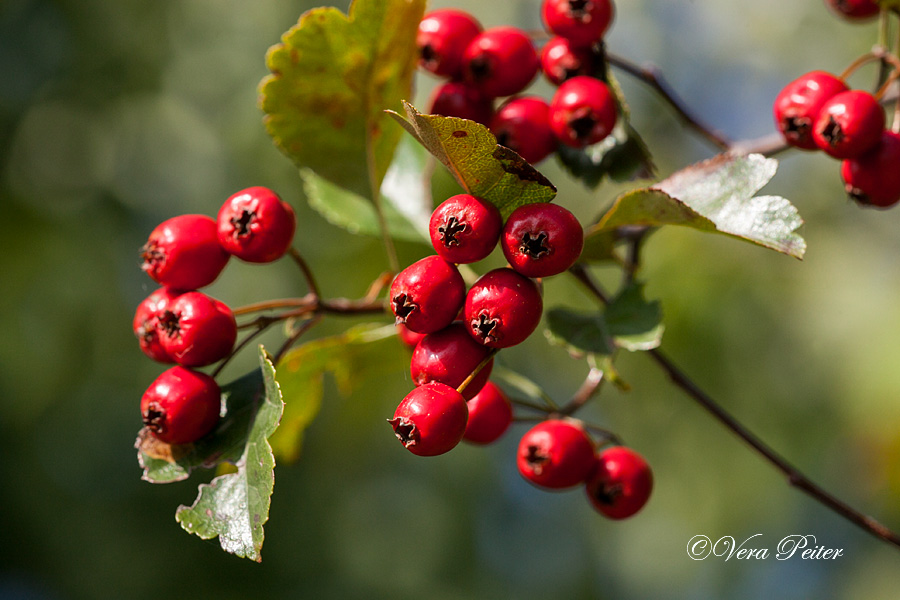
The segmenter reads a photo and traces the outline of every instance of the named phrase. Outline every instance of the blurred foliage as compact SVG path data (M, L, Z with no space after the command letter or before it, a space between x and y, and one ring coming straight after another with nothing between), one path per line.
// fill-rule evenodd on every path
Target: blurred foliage
M197 479L159 487L142 481L132 445L140 424L138 398L161 369L142 356L129 330L133 309L154 287L138 269L137 249L155 224L179 212L213 213L233 190L261 184L278 190L299 211L298 249L309 258L327 295L359 297L387 265L378 239L351 236L307 208L297 170L270 142L256 104L266 51L312 2L267 0L4 0L0 5L0 200L5 222L0 254L0 477L0 598L388 598L455 598L892 598L900 585L896 552L811 502L674 389L644 357L624 353L617 366L634 390L627 394L608 386L585 416L614 430L649 459L657 479L655 495L640 516L613 524L594 515L579 492L551 494L536 491L518 477L512 459L518 427L493 448L461 447L446 456L423 460L401 451L384 421L411 384L403 375L370 383L345 399L326 376L321 412L307 432L300 462L278 466L262 565L242 561L180 530L173 509L195 498ZM765 193L789 197L803 216L809 249L803 262L724 238L673 227L653 234L646 247L646 297L661 300L667 328L662 348L731 411L821 484L894 527L900 527L900 369L900 328L899 211L863 211L845 201L835 163L820 155L789 153ZM876 26L840 23L818 0L753 2L639 0L619 3L609 48L638 62L655 61L687 103L729 137L754 137L772 132L770 101L785 82L815 67L838 71L873 44ZM693 562L685 554L686 541L698 533L744 539L759 532L772 547L785 534L808 533L846 552L840 561ZM644 86L620 75L633 123L653 152L661 177L715 152L680 126L671 110ZM306 293L295 267L285 260L267 268L233 263L209 292L233 305ZM537 336L498 357L563 400L577 389L588 368ZM595 218L628 185L607 183L592 191L572 181L552 158L539 167L560 190L557 200L585 220ZM537 30L539 0L493 3L459 0L429 6L461 6L489 26L510 23ZM591 301L573 281L559 277L545 283L546 305L582 308ZM335 318L317 327L316 336L337 335L358 320ZM247 352L223 374L231 380L254 366L253 352ZM415 106L425 106L435 79L419 74ZM440 171L434 180L438 196L460 189ZM422 256L421 244L399 246L402 264ZM615 268L596 267L609 287L618 280ZM863 71L852 83L868 87L876 74ZM549 85L540 80L533 91L549 97ZM277 334L261 341L277 348Z

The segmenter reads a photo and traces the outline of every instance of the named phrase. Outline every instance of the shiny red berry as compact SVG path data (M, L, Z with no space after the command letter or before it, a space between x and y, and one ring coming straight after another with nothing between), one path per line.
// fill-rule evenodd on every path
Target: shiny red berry
M651 469L643 457L631 449L615 445L598 453L594 470L586 482L586 491L594 508L611 519L622 519L632 516L645 505L652 492L653 480Z
M292 241L296 226L295 214L291 206L285 202L274 192L268 188L256 186L242 190L229 197L219 211L217 221L218 240L222 247L229 253L245 261L253 263L266 263L274 261L286 253Z
M468 45L482 30L481 26L473 16L464 11L452 9L438 9L425 15L418 27L417 44L420 54L420 66L436 75L450 78L459 76L461 72L463 53Z
M601 40L614 18L614 6L612 0L542 0L541 15L546 28L554 34L568 39L578 46L589 46Z
M533 484L550 489L562 489L572 487L584 482L594 467L595 456L593 443L582 427L574 421L557 419L551 419L538 424L524 434L520 441L517 454L517 466L521 475Z
M176 362L161 345L159 324L160 318L170 304L179 296L180 292L163 287L158 289L152 293L139 304L136 310L133 321L133 329L142 351L153 360L164 363L171 363Z
M212 431L218 422L220 407L220 388L211 376L179 366L175 366L161 374L144 393L141 400L141 413L144 424L157 439L170 444L183 444L195 442Z
M841 166L841 173L848 196L861 205L885 208L893 205L900 201L900 134L889 131L884 131L880 143L867 153L855 158L844 160Z
M536 164L554 152L557 147L557 141L549 122L549 104L538 96L521 96L511 98L498 109L490 124L490 129L496 137L499 144L515 151L529 163Z
M224 268L230 256L218 243L216 222L208 216L191 214L178 216L164 221L152 231L140 252L143 260L142 268L149 276L162 285L177 289L188 290L200 288L212 283Z
M463 439L468 442L478 444L489 444L499 439L511 424L513 417L512 405L504 392L493 382L488 381L478 393L468 401L469 416Z
M528 277L547 277L561 273L571 267L580 256L583 246L583 230L578 220L570 211L559 205L547 203L534 203L518 207L508 218L501 236L501 247L508 262L514 270Z
M878 144L885 126L885 114L879 103L872 94L861 90L852 90L837 94L829 99L822 105L814 122L813 131L813 140L817 146L831 156L839 159L850 158L863 154Z
M547 79L556 86L560 85L565 81L579 75L586 76L593 75L597 60L591 48L576 46L566 38L557 36L550 39L542 49L540 57L542 71Z
M462 395L453 388L441 383L433 382L415 388L401 402L397 408L392 419L388 420L401 443L412 453L421 456L434 456L448 452L460 442L464 433L468 416L468 407Z
M457 389L466 380L479 364L488 357L490 350L473 339L467 332L463 324L456 322L441 330L427 335L419 342L413 352L410 368L411 377L415 385L419 386L435 381ZM462 394L468 400L475 396L486 383L493 365L492 358L467 385Z
M541 319L543 305L540 293L535 283L530 279L508 268L500 268L488 272L478 279L469 291L465 301L465 324L469 333L476 340L485 345L497 348L505 348L521 343L535 330Z
M866 20L873 18L879 14L880 8L874 0L826 0L826 4L837 14L851 21L859 21Z
M414 263L399 273L392 283L389 294L391 307L398 323L403 323L412 331L426 334L442 329L451 323L458 313L466 295L465 283L456 267L438 256L429 256Z
M844 82L832 74L822 71L814 71L803 75L786 85L778 94L773 105L773 113L776 125L786 142L793 147L810 150L818 149L812 136L814 123L823 104L832 97L848 90Z
M447 199L437 207L430 218L429 229L432 244L438 255L446 261L456 263L470 263L478 261L488 256L497 244L503 222L498 209L492 204L469 194L458 194Z
M435 88L431 100L429 113L449 117L456 117L471 120L487 126L493 114L493 99L483 94L473 86L464 82L451 81Z
M608 87L602 81L588 76L577 76L562 83L554 95L550 104L550 126L559 141L571 147L580 148L597 143L607 137L611 132L617 120L617 110L615 100Z
M184 366L202 366L211 364L225 357L232 351L237 335L237 328L233 313L225 304L200 292L186 292L174 299L159 316L158 324L160 343L168 355L176 362Z
M528 35L520 29L509 26L502 26L486 30L471 41L464 54L463 65L463 74L465 79L476 87L486 96L497 97L513 95L525 89L535 77L539 69L539 60L535 49Z

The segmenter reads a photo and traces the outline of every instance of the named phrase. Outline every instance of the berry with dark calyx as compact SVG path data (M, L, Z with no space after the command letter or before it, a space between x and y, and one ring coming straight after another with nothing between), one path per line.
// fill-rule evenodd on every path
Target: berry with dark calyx
M852 90L837 94L829 99L822 105L814 122L813 131L813 140L818 147L831 156L840 159L851 158L863 154L878 144L885 126L885 114L879 103L872 94L861 90Z
M565 81L579 75L584 76L592 75L596 67L597 59L591 48L573 45L571 41L563 37L555 36L546 43L541 52L540 59L542 71L547 79L556 86L560 85Z
M223 303L200 292L192 291L181 295L174 299L160 315L158 323L160 342L163 348L174 361L184 366L202 366L211 364L227 356L233 349L237 334L236 322L232 311Z
M884 208L892 206L900 200L900 148L900 134L884 130L879 144L867 153L855 158L844 160L841 166L841 174L848 196L860 205Z
M163 347L160 338L159 319L166 309L181 293L166 287L162 287L153 292L138 305L133 320L133 329L142 351L153 360L164 363L171 363L176 362Z
M403 343L403 344L412 349L414 349L420 340L425 337L425 334L414 332L408 329L404 323L396 323L396 328L398 336Z
M776 125L786 143L794 147L809 150L817 149L813 136L814 123L823 104L832 97L849 89L842 80L831 74L823 71L811 71L787 84L778 94L773 104L773 113Z
M614 17L614 6L612 0L543 0L541 11L542 19L547 29L553 34L564 37L572 41L574 45L586 47L602 39Z
M837 14L851 21L861 21L873 18L879 14L880 8L874 0L826 0L826 4Z
M501 237L501 247L508 262L514 270L528 277L547 277L561 273L571 267L580 256L583 246L583 230L577 218L569 211L560 205L547 203L534 203L521 206L510 215L504 227Z
M479 278L469 291L465 301L465 324L469 333L474 339L487 346L498 348L506 348L523 342L537 327L541 318L543 305L541 296L537 286L532 280L508 268L501 268L490 271Z
M185 444L195 442L212 431L218 422L220 407L220 388L211 376L179 366L175 366L162 373L151 385L142 396L141 407L142 420L153 436L161 441L171 444Z
M463 75L466 81L478 88L484 95L492 97L510 96L524 90L537 75L539 68L539 57L528 35L520 29L509 26L502 26L486 30L471 41L464 54L463 65Z
M452 81L437 87L432 94L429 112L437 115L467 119L488 126L493 115L494 111L492 98L484 95L477 89L468 83Z
M208 216L191 214L178 216L165 221L156 227L149 236L147 242L141 249L142 269L158 283L176 289L189 290L203 287L213 282L224 268L230 256L218 243L216 222Z
M410 368L411 377L416 387L431 382L440 382L457 389L481 363L489 356L490 350L473 339L467 332L463 324L456 322L441 330L427 335L417 344L413 352ZM493 364L492 358L466 386L462 393L465 399L469 400L479 392L488 380Z
M286 253L292 241L296 226L295 214L292 208L270 189L258 186L242 190L229 197L219 211L217 219L218 240L222 247L229 253L245 261L253 263L266 263L274 261Z
M653 481L651 469L643 457L632 449L616 445L598 453L594 470L586 482L586 489L589 499L596 510L612 519L622 519L632 516L645 505L652 491Z
M557 141L549 122L549 104L538 96L520 96L511 98L498 109L490 123L490 128L500 145L510 148L531 164L536 164L554 152L557 147Z
M497 244L503 222L499 210L492 204L469 194L458 194L447 199L437 207L430 218L429 229L432 244L438 255L446 261L460 264L476 262L488 256Z
M459 76L461 72L463 53L468 45L482 30L481 26L473 16L464 11L452 9L439 9L426 14L418 26L417 43L420 55L420 65L425 69L439 76L450 78Z
M465 431L468 414L468 407L462 395L453 388L438 382L432 382L415 388L401 402L397 408L392 419L388 420L401 443L412 453L421 456L434 456L448 452L460 442Z
M399 273L391 284L389 296L391 308L397 323L402 323L413 332L426 334L442 329L451 323L458 313L466 295L465 283L457 268L440 257L435 255L417 261Z
M506 394L493 382L488 381L478 393L468 401L469 416L463 439L468 442L478 444L489 444L500 438L512 422L513 416L512 406Z
M593 443L581 425L572 420L550 419L536 425L522 436L518 447L517 458L517 466L520 473L526 480L540 487L551 489L561 489L573 487L585 481L594 467L595 455Z
M606 84L599 80L588 76L577 76L562 83L552 98L550 105L550 126L559 141L571 147L582 148L599 142L610 134L617 120L617 109L615 99Z

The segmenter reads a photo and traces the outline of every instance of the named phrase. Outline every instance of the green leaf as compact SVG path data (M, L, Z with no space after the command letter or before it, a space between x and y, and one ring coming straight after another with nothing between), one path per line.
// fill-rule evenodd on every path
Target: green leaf
M776 196L752 196L773 177L777 168L777 160L758 155L740 156L723 154L706 161L687 167L652 187L637 189L620 196L598 224L588 230L585 244L593 245L592 236L605 236L619 228L629 226L643 226L682 225L702 231L724 234L802 259L806 246L805 240L795 232L803 222L796 208L787 199Z
M260 562L264 534L263 526L268 519L271 495L274 487L274 456L267 440L278 427L284 406L279 388L275 378L275 369L260 345L260 364L265 393L251 426L243 452L235 464L238 472L217 476L208 484L199 485L199 496L190 507L180 506L176 513L176 519L185 530L204 539L218 537L221 547L227 552Z
M447 167L466 192L493 203L500 211L504 219L517 207L535 202L549 202L556 196L556 189L549 180L512 150L498 145L496 139L488 129L480 124L460 118L421 114L409 102L404 102L406 119L392 111L387 112L421 144L443 164Z
M601 313L581 313L562 308L554 308L546 312L545 318L548 328L547 332L549 340L556 345L563 345L573 356L583 356L588 354L609 355L615 351L615 345Z
M418 54L415 41L418 25L424 13L425 0L353 0L347 16L334 7L316 8L303 14L296 25L282 36L282 42L269 50L265 61L271 73L260 84L260 106L265 113L265 127L280 150L299 166L311 169L321 177L365 197L371 197L371 189L379 189L401 134L389 122L383 111L388 108L399 109L401 99L409 97Z
M269 440L277 457L292 461L299 456L304 431L318 412L322 401L324 377L327 372L333 375L340 393L347 396L362 383L376 377L383 377L408 370L409 355L397 340L395 326L370 325L355 326L340 335L314 340L291 350L279 362L277 376L286 404L281 426Z

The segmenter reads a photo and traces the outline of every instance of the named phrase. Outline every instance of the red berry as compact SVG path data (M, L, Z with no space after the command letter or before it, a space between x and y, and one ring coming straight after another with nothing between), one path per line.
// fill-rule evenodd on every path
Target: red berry
M543 306L540 293L535 283L530 279L508 268L491 270L478 279L469 291L465 301L465 323L469 334L482 344L497 348L510 347L522 342L535 330L540 321Z
M229 253L250 263L266 263L271 262L283 256L290 246L295 231L296 221L293 209L274 192L266 187L251 187L238 192L228 198L218 213L217 223L219 244Z
M813 150L817 148L812 136L814 122L823 104L830 98L848 89L844 82L832 74L821 71L812 71L789 83L780 91L773 104L773 113L777 128L789 145L802 149Z
M499 211L493 204L468 194L459 194L449 198L437 207L430 218L429 229L433 246L438 255L446 261L456 263L470 263L478 261L488 256L497 244L503 222Z
M826 0L826 4L839 15L849 20L853 21L866 20L879 14L880 8L874 0Z
M585 481L593 468L595 459L593 443L581 426L575 422L568 420L551 419L538 424L524 434L519 444L517 456L517 466L521 475L531 482L544 488L557 489L569 488Z
M602 451L597 455L595 469L588 479L586 485L587 494L594 508L611 519L623 519L631 516L640 510L646 503L651 493L653 485L652 473L649 466L642 456L627 447L615 446Z
M569 146L579 148L594 144L606 138L611 132L617 120L617 111L615 99L606 85L600 80L586 76L577 76L562 83L554 95L550 104L550 126L559 141Z
M425 334L414 332L408 329L404 323L396 323L396 328L398 336L403 343L410 348L414 349L420 340L426 336Z
M576 46L568 39L556 36L550 39L543 48L540 57L542 71L548 80L553 84L558 86L567 80L579 75L586 76L592 75L595 69L596 57L590 48Z
M557 141L549 122L549 105L539 96L522 96L512 98L502 105L495 114L489 126L499 144L514 150L528 162L534 164L539 162L554 152L557 147Z
M489 444L500 438L512 422L513 414L511 403L504 392L492 382L488 381L478 393L468 401L469 416L468 421L463 439L471 443L480 444Z
M900 134L889 131L882 132L880 144L867 153L855 158L844 160L841 167L841 173L847 192L851 199L864 206L889 207L900 201Z
M403 323L411 330L418 333L430 333L444 328L454 320L465 298L465 283L456 267L438 256L429 256L414 263L399 273L392 283L390 290L391 307L398 323Z
M425 15L418 27L417 44L420 54L420 65L436 75L450 78L459 76L461 72L463 53L468 45L482 30L481 26L475 18L467 12L451 9L439 9Z
M611 0L543 0L541 13L544 24L549 31L572 41L574 45L585 47L601 40L612 21L614 16L614 6Z
M411 377L417 387L433 381L442 383L457 389L480 363L488 357L490 349L471 338L462 323L456 322L439 331L426 335L417 345L413 352L410 368ZM490 360L478 373L466 387L462 393L465 399L469 400L481 390L489 377L494 361Z
M853 90L837 94L829 99L822 105L814 122L813 131L813 140L817 146L831 156L839 159L850 158L863 154L878 144L885 126L885 117L883 109L873 95L861 90Z
M174 299L160 315L158 325L162 347L174 361L184 366L205 366L226 357L232 351L237 335L237 328L233 313L225 304L200 292L195 291L183 294Z
M465 430L468 416L468 407L462 395L453 388L441 383L433 382L416 388L403 399L397 408L392 419L388 420L401 443L412 453L421 456L434 456L448 452L459 443Z
M464 54L463 67L464 77L484 94L491 97L509 96L518 93L527 87L537 74L539 67L539 60L535 49L528 35L520 29L509 26L502 26L486 30L471 41Z
M152 293L140 303L136 310L133 322L133 331L138 338L141 350L153 360L164 363L176 362L163 347L160 338L159 319L166 309L181 293L164 287L158 289Z
M143 260L142 269L158 283L175 289L188 290L200 288L212 283L224 268L230 255L218 243L216 223L212 218L202 215L181 215L165 221L156 227L150 234L147 243L141 248L141 255Z
M431 101L430 113L443 116L461 118L471 120L487 126L493 114L493 99L484 95L477 89L468 83L451 81L435 88Z
M175 366L162 373L151 385L143 395L141 401L142 420L155 438L170 444L183 444L195 442L213 430L219 420L220 402L220 388L211 376L179 366Z
M578 220L570 211L559 205L547 203L534 203L518 207L508 218L501 236L501 246L505 257L515 271L529 277L547 277L563 272L573 265L580 255L583 247L583 230Z

